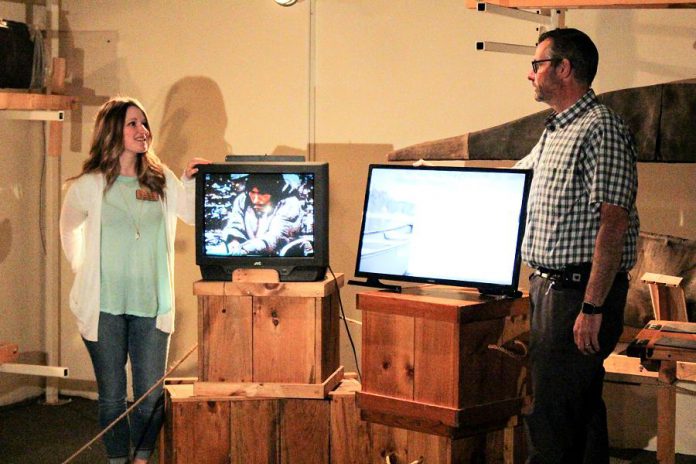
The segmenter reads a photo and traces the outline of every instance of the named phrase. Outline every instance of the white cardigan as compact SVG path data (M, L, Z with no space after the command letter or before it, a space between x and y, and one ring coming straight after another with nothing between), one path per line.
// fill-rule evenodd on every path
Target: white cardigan
M101 212L105 182L105 177L101 174L92 173L81 176L70 185L63 203L60 219L60 233L63 250L75 275L69 298L70 307L77 319L79 332L84 339L97 342L100 307L100 262ZM160 201L166 221L166 236L169 277L172 298L171 311L157 317L157 328L167 333L172 333L174 329L175 303L174 282L174 242L176 233L177 217L189 224L195 223L195 179L180 181L166 166L164 170L166 181L166 201Z

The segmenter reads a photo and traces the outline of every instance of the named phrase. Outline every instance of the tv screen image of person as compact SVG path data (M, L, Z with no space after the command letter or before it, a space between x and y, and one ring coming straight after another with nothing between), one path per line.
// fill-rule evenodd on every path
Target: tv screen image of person
M314 230L313 206L314 202L314 175L310 173L298 174L264 173L246 174L207 174L204 181L205 203L204 207L205 253L210 256L313 256Z
M319 273L323 279L324 267L328 265L328 166L324 163L285 163L277 164L232 163L202 166L197 177L197 262L207 280L227 280L233 270L241 268L272 268L278 270L281 280L316 280ZM301 272L311 268L310 274Z
M531 180L531 171L525 170L464 167L373 165L369 169L355 275L368 278L367 285L382 286L378 279L443 284L477 288L485 293L516 294L520 267L520 249L525 225L527 197Z

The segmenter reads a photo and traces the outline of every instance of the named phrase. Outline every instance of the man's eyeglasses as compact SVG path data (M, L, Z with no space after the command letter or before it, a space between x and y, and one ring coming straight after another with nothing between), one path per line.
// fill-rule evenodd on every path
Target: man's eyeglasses
M537 73L539 68L539 64L541 63L548 62L557 62L561 60L558 58L550 58L552 59L548 59L534 60L531 62L533 73Z

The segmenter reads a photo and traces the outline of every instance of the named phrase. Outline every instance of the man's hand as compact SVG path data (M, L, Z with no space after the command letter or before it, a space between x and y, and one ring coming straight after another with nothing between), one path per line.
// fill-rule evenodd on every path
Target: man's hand
M599 353L600 348L598 337L602 321L602 314L587 314L580 312L576 319L573 330L575 344L582 353L587 355Z

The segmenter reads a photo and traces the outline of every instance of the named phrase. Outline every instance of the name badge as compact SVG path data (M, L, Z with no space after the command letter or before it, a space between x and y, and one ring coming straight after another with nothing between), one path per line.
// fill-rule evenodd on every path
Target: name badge
M146 201L159 201L160 197L158 193L142 189L138 189L137 191L136 189L136 199Z

